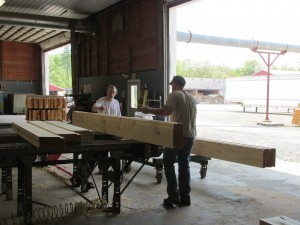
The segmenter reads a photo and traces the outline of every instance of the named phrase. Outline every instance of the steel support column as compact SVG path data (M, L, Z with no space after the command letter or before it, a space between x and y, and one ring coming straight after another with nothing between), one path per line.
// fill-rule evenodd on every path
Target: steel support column
M254 49L251 51L258 53L266 65L268 69L267 76L267 87L266 104L266 117L264 121L265 122L271 122L269 119L269 101L270 83L270 68L279 56L280 55L284 55L286 52L287 51L275 52L262 51L255 49ZM262 54L267 54L267 60L264 58ZM271 62L271 55L275 55L275 57Z

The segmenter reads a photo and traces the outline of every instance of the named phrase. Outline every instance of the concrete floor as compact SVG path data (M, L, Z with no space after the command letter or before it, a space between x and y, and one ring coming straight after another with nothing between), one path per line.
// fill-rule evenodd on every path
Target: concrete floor
M166 182L164 177L161 184L157 184L155 177L155 169L146 165L122 195L121 200L121 213L116 215L101 213L96 214L91 212L89 215L73 216L48 223L51 224L67 224L86 225L93 224L122 225L138 223L149 224L241 224L249 225L258 224L260 219L284 215L300 221L300 165L297 157L298 153L300 128L290 124L291 114L275 114L271 117L284 122L285 127L261 127L254 123L261 118L264 119L264 115L255 113L243 113L241 108L229 108L225 106L199 106L198 135L223 140L230 140L230 138L239 143L266 145L277 148L277 156L276 167L263 169L214 159L209 161L206 179L200 179L199 171L200 167L197 163L191 163L192 185L192 205L187 207L181 207L173 209L166 208L161 204L166 195ZM73 202L86 201L65 185L62 178L69 179L68 175L52 168L46 168L56 174L47 172L45 168L34 168L34 175L33 199L35 208L41 208L43 204L51 206ZM15 200L9 202L1 201L0 210L0 218L6 217L15 211ZM123 176L123 187L140 165L133 162L131 171ZM92 200L97 198L97 191L93 189L84 195ZM94 177L100 188L101 176L95 172ZM286 154L285 149L287 145L290 153ZM295 157L289 156L295 152Z
M281 162L282 169L287 172L280 172L273 169L263 169L212 159L209 163L206 179L200 179L199 172L199 165L191 162L192 184L192 205L187 207L171 208L166 208L162 205L162 201L166 196L165 191L166 183L164 178L161 184L156 184L155 169L146 165L123 194L121 202L121 214L117 215L101 213L97 214L91 212L87 215L73 216L55 221L49 224L73 224L84 225L97 223L111 225L116 224L132 224L136 222L148 224L259 224L259 219L284 215L300 221L300 177L288 172L290 163ZM44 206L62 205L86 201L66 186L61 180L62 175L67 178L69 176L57 171L53 174L37 167L34 171L34 187L33 194L34 208L48 208ZM14 212L16 201L1 201L1 215L6 211L6 216ZM123 187L141 164L133 163L131 173L124 174ZM97 198L97 191L93 189L85 194L91 201ZM100 188L101 176L95 173L94 177ZM299 165L293 167L299 171Z

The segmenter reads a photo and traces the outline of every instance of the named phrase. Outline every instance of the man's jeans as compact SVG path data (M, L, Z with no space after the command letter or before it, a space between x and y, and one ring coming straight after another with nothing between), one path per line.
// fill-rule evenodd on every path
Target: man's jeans
M195 139L193 138L184 138L184 144L183 148L175 149L170 148L166 148L164 152L163 158L165 174L167 181L167 192L170 198L176 198L180 197L183 199L189 199L190 197L191 188L190 167L189 165L190 161L190 156L193 144ZM178 179L179 187L178 189L174 164L176 161L176 156L178 159Z

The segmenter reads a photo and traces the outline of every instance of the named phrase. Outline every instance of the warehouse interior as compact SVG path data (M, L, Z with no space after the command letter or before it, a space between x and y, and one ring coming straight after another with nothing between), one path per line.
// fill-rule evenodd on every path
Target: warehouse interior
M91 111L91 104L104 94L108 85L113 84L119 89L116 98L124 104L122 116L134 117L136 110L135 101L141 102L146 89L149 101L155 106L163 104L169 92L170 74L175 74L174 59L176 53L170 43L174 43L174 30L176 15L173 10L183 4L190 4L198 0L66 0L62 1L52 0L29 1L11 0L0 0L0 82L2 105L0 125L4 132L0 129L1 142L10 138L20 138L4 129L10 128L12 123L24 121L24 115L16 115L21 103L18 97L31 95L44 96L49 92L45 55L50 51L67 44L71 44L72 86L73 96L77 98L77 104L84 102L76 118L85 118L92 127L94 118L84 114ZM200 179L205 177L206 164L193 164L191 168L193 175L193 203L191 207L163 208L162 201L165 196L166 181L158 177L162 175L158 168L140 168L140 162L133 162L130 173L106 179L115 179L113 183L118 183L120 177L130 184L122 196L116 184L113 191L119 199L113 199L112 213L94 213L71 217L61 220L50 220L49 224L131 224L142 221L146 224L251 224L267 217L275 217L274 222L266 219L259 224L274 224L284 221L299 225L299 190L299 176L238 164L220 160L212 161L211 180ZM60 180L65 175L63 167L45 175L44 170L54 169L47 162L37 161L34 168L26 167L31 159L23 158L24 174L32 179L31 190L38 200L35 204L24 202L32 207L56 204L63 205L67 202L78 202L87 197L99 196L95 189L83 194L76 189L77 196L69 195L70 191L67 186L61 186ZM19 171L7 169L7 164L18 167L13 158L7 157L1 153L0 160L3 187L3 171L12 173L14 188L22 178ZM11 207L20 206L16 191L12 193L2 192L1 197L9 207L1 210L3 214ZM59 149L59 140L44 143L49 146L45 152L55 153L55 145ZM275 166L274 158L269 158L260 165L253 165L259 167ZM33 224L34 215L27 211L29 217L20 223ZM144 170L133 183L129 175L135 172L139 173L139 168ZM275 157L275 148L264 148L267 156ZM134 145L146 151L144 144L129 141L129 145ZM13 219L9 218L5 220L8 224L19 224ZM70 210L85 211L85 205ZM34 148L26 143L21 151ZM231 182L240 187L231 190ZM98 179L98 186L107 187ZM133 98L133 92L137 92L138 99ZM156 133L169 132L167 128ZM123 131L125 138L130 129ZM97 134L93 138L104 138ZM54 195L48 194L56 188ZM62 153L70 153L69 148ZM93 149L92 145L83 148ZM77 126L83 122L78 119ZM96 179L101 175L93 174ZM214 148L220 143L213 143ZM16 155L16 149L11 150ZM58 173L54 179L53 173ZM13 197L13 202L7 200ZM237 147L228 143L232 148ZM105 140L108 144L112 140ZM108 173L107 176L116 176ZM286 217L287 212L291 218ZM46 96L42 101L47 101ZM68 155L64 160L69 160ZM265 192L270 188L270 193Z
M108 84L115 84L119 90L119 98L127 99L128 80L139 80L140 87L147 87L149 91L149 99L161 96L162 100L167 92L165 87L167 76L167 51L165 47L168 40L165 36L167 29L168 8L183 3L184 1L88 1L83 2L65 1L58 4L54 1L42 1L37 3L14 1L7 0L0 8L1 14L1 28L0 32L1 48L1 83L5 90L5 94L20 93L26 93L43 94L48 93L44 78L45 74L45 64L44 53L48 51L67 44L71 43L73 94L81 94L88 87L92 97L91 102L102 96ZM123 113L127 116L127 107Z

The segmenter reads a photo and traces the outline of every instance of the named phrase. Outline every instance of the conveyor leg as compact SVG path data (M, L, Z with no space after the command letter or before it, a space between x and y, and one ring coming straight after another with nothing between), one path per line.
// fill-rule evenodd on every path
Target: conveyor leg
M108 187L109 189L108 182L108 167L109 169L108 163L107 161L103 161L101 164L103 172L102 177L102 199L104 199L108 204Z
M73 168L73 175L70 180L73 187L79 187L81 183L80 179L79 178L79 167L78 169L79 164L78 162L79 154L77 153L73 153L73 161L74 159Z
M6 194L7 184L7 173L6 168L2 168L2 175L1 190L2 188L1 192L2 194Z
M18 216L22 216L23 215L24 207L24 184L25 180L24 175L24 166L21 162L18 167L18 188L17 205L17 214Z
M120 195L120 190L121 168L121 159L119 158L115 158L113 163L114 175L114 190L113 203L112 208L113 206L113 212L116 213L120 213L121 204L120 202L121 200Z
M2 194L4 194L6 195L6 199L7 201L12 200L12 167L6 167L2 168L2 184L1 186L2 190ZM8 164L12 164L12 159L9 157L7 157L6 161Z
M6 172L6 178L7 180L6 179L7 184L6 189L6 200L12 200L12 169L11 167L9 168L5 168Z
M82 162L80 165L80 169L81 183L81 192L84 193L89 191L90 187L88 187L89 183L88 185L88 177L87 164L86 162ZM86 155L84 153L82 156L83 159L86 159Z
M26 156L22 157L21 158L21 162L23 165L23 169L25 169L21 172L20 170L19 172L23 173L24 179L24 183L23 181L24 187L24 196L23 194L24 200L24 206L23 210L24 220L24 224L29 225L27 224L32 224L32 212L33 208L32 201L32 165L35 159L35 157L33 156Z
M6 193L6 172L5 168L2 168L1 184L1 193L4 194Z

